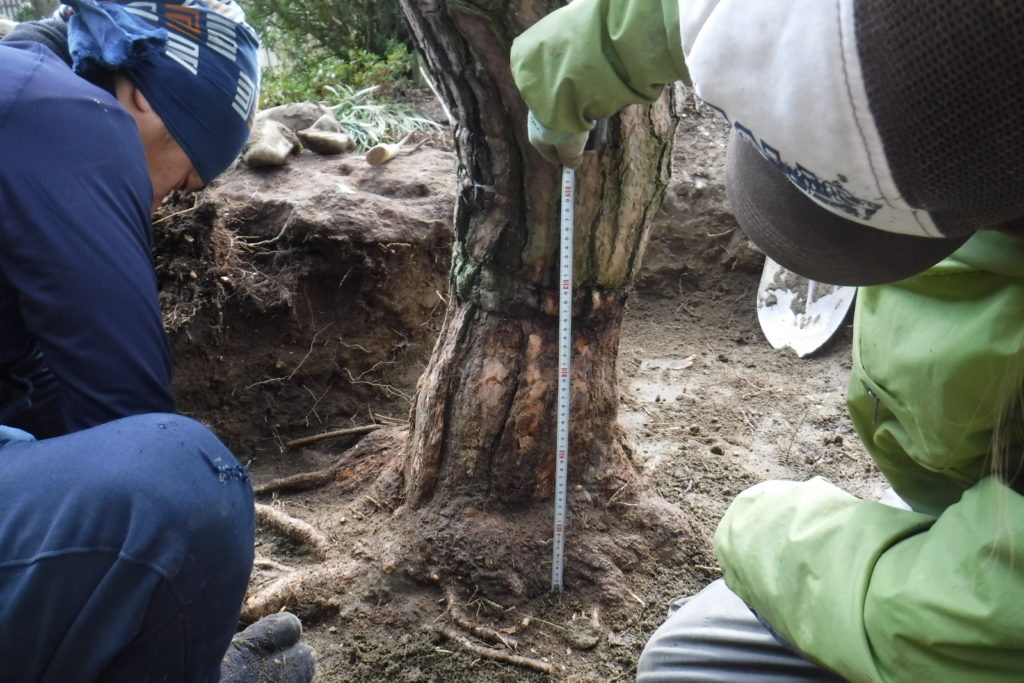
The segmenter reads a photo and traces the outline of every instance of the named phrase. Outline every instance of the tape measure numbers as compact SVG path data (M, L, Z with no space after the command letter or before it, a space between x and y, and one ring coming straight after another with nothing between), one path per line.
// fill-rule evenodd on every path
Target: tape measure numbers
M571 379L570 368L572 347L573 247L575 189L575 169L564 167L562 175L560 230L560 268L558 345L559 351L557 403L556 444L556 459L552 569L552 591L563 591L563 586L569 445L569 430Z

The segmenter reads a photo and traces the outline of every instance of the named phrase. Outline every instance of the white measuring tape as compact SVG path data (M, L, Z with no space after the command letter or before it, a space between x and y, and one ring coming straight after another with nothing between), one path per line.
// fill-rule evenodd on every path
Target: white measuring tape
M559 350L556 441L556 459L552 569L552 591L563 591L563 586L569 445L570 390L571 386L570 367L572 346L573 244L575 190L575 172L574 168L564 167L562 177L560 235L560 269L558 346Z

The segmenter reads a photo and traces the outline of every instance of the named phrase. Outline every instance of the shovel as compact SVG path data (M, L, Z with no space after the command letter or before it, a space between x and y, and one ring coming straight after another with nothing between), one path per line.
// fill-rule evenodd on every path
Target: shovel
M855 298L857 287L825 284L811 280L790 271L766 257L758 291L756 308L761 329L772 347L779 349L789 347L801 358L814 353L832 338L842 325Z

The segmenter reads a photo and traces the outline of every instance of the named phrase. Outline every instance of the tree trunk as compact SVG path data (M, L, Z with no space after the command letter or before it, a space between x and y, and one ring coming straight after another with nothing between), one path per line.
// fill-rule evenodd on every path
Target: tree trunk
M557 299L560 169L545 162L528 143L525 125L527 111L510 75L509 51L513 38L560 2L464 0L400 0L416 43L454 120L459 182L448 316L415 396L405 469L405 502L413 507L446 502L457 496L510 505L550 497L554 486L557 370ZM610 495L634 488L637 476L616 424L618 402L616 360L626 298L669 178L671 142L676 123L669 89L654 106L626 108L609 123L608 142L600 152L589 154L577 172L571 422L570 481L593 493Z

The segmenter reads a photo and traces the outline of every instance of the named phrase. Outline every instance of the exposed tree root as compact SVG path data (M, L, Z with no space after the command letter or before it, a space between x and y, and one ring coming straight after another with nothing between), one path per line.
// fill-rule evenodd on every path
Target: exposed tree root
M338 470L337 466L321 470L302 473L278 479L253 487L254 495L265 495L271 493L285 491L302 491L324 486L335 480Z
M263 557L256 557L253 563L254 568L266 569L281 572L289 572L293 571L293 568L271 559Z
M272 582L257 592L247 596L244 602L240 617L241 621L245 623L251 623L266 615L279 611L293 602L303 578L300 572L291 572Z
M274 528L286 536L292 539L308 545L318 559L325 559L331 546L330 542L323 533L308 523L293 517L272 506L258 503L255 506L257 520Z
M385 425L377 424L371 424L350 428L335 430L319 434L296 439L285 442L286 447L295 447L312 443L328 439L357 434L361 434L382 428Z
M337 463L325 469L297 474L273 480L254 487L254 493L259 496L277 492L302 491L318 488L334 483L340 484L339 492L351 490L376 476L382 468L395 460L395 454L401 451L395 441L405 430L384 425L369 425L365 428L355 428L353 433L367 431L372 432L357 444L344 452Z
M555 672L555 666L549 662L514 654L507 651L478 645L473 643L449 626L442 626L439 631L449 639L457 643L467 651L478 656L523 667L549 675Z
M476 623L468 618L457 604L456 597L453 590L449 589L446 593L448 614L454 624L482 640L493 643L499 643L509 650L515 650L518 646L516 639L508 635L504 635L495 630Z
M346 591L359 570L356 563L329 561L312 566L292 571L271 581L260 589L246 596L240 618L243 623L251 623L266 615L288 609L301 615L328 609L337 609L337 596Z

